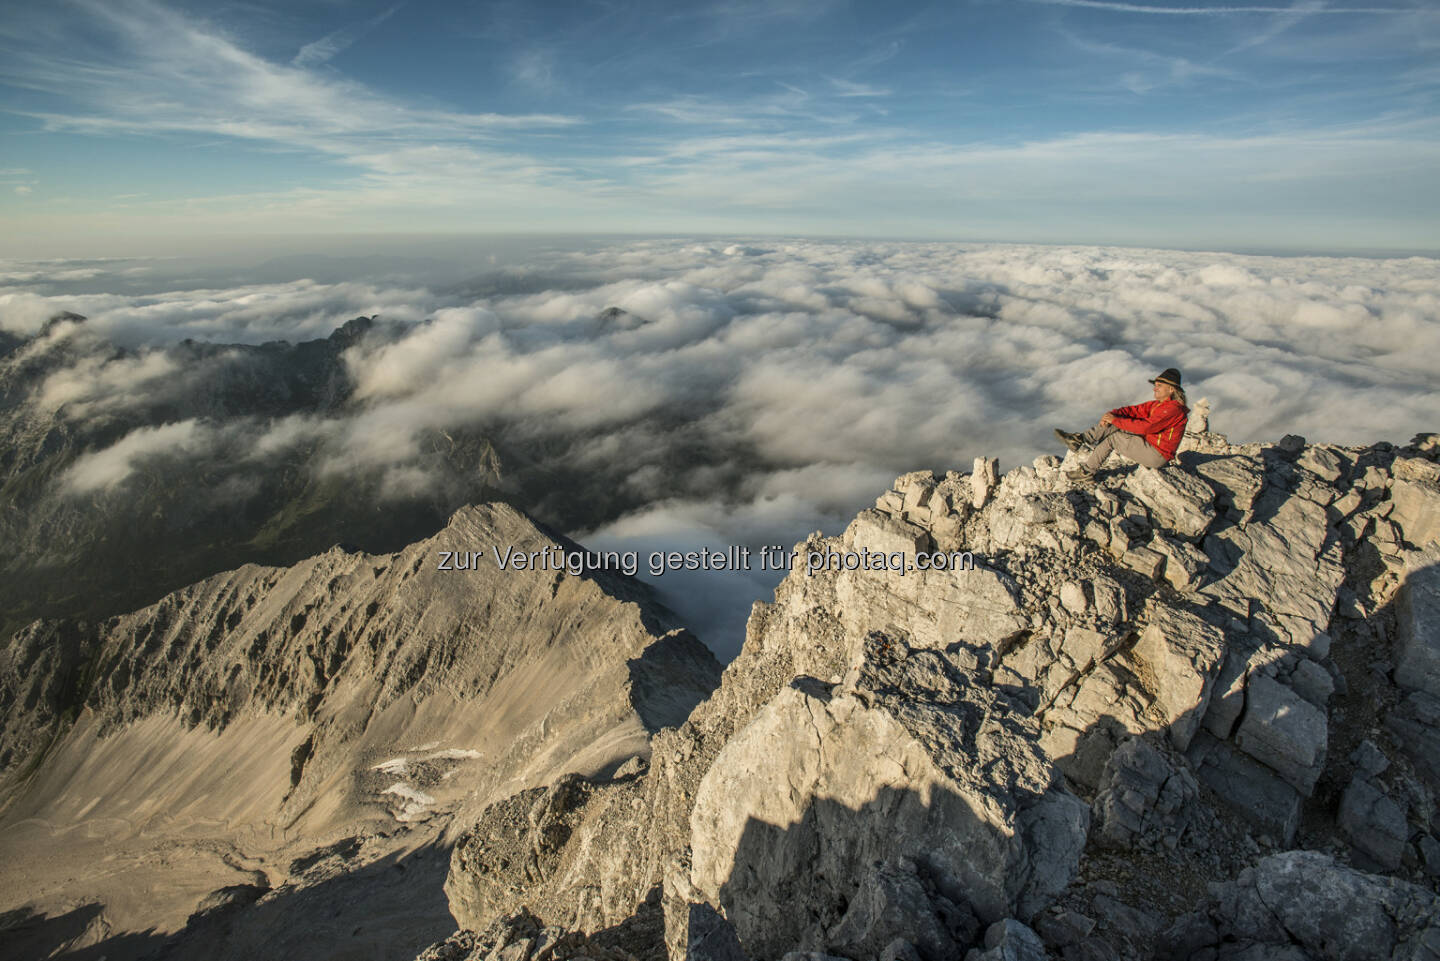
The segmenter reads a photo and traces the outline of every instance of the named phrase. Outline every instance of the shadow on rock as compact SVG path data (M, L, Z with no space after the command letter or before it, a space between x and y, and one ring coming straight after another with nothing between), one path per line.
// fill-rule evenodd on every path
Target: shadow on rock
M71 950L64 949L97 924L104 925L102 904L91 904L52 919L32 913L0 924L0 958L6 961L50 957L71 961L160 961L247 961L258 958L346 959L350 961L410 957L455 929L442 886L449 866L449 848L436 845L384 857L354 871L299 884L286 883L253 903L232 899L211 910L193 915L186 927L170 936L152 932L115 934Z
M94 944L96 935L103 936L106 927L103 904L89 903L60 915L50 916L27 907L0 915L0 961L29 961L33 959L57 957L79 961L95 961L142 957L154 951L164 938L152 932L123 934Z

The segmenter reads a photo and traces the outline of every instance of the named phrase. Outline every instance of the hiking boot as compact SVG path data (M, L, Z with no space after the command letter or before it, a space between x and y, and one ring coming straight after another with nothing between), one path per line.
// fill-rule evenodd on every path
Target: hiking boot
M1094 486L1096 482L1096 473L1090 470L1082 465L1072 469L1065 471L1065 476L1073 484L1077 486Z
M1078 453L1085 449L1086 445L1084 440L1081 434L1064 431L1057 428L1054 431L1055 436L1066 445L1068 449Z

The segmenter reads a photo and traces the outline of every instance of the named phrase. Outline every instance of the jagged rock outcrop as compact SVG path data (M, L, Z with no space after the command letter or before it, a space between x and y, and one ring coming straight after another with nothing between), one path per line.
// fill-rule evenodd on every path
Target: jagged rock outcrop
M96 623L36 623L19 632L0 656L0 756L11 791L6 823L41 832L100 819L132 839L164 823L205 834L204 817L253 828L232 879L192 897L193 937L278 911L283 900L338 911L361 859L432 871L452 840L445 890L460 931L423 956L525 961L541 958L913 961L949 959L1431 957L1440 934L1434 891L1440 872L1440 699L1428 680L1435 643L1429 576L1436 564L1426 504L1440 451L1433 439L1356 449L1305 443L1233 445L1208 432L1192 436L1169 468L1104 470L1094 488L1071 485L1057 456L1003 473L983 457L972 474L907 473L836 537L808 537L772 601L754 605L743 650L713 689L715 665L627 580L544 571L434 570L439 551L540 550L559 542L507 507L467 508L440 536L386 557L336 550L286 570L248 567L209 579L142 611ZM356 821L424 834L429 857L402 855L376 829L295 851L285 832L341 834ZM226 935L233 956L289 947L253 930ZM97 782L124 786L97 798L80 787Z
M917 919L954 912L955 904L987 924L1017 914L1026 918L1067 885L1084 843L1089 814L1082 802L1056 785L1057 773L1038 745L1038 731L1022 706L959 670L937 651L912 650L900 639L872 632L859 663L838 687L798 681L776 696L722 748L701 782L690 820L691 882L699 896L723 909L751 955L773 956L799 945L878 953L888 938L855 939L854 911L866 902L855 897L854 880L866 877L871 865L898 857L912 860L949 904L938 910L915 898ZM955 949L929 937L921 956L941 958ZM849 904L844 917L827 913Z
M448 883L460 923L480 928L521 900L552 924L589 931L620 924L639 903L663 904L669 957L777 958L1026 957L1139 958L1218 881L1259 895L1282 927L1294 920L1271 895L1313 866L1334 896L1386 899L1420 941L1440 936L1419 889L1291 852L1230 880L1265 850L1323 842L1367 865L1425 877L1419 851L1433 851L1440 701L1417 680L1401 693L1373 641L1422 663L1431 629L1424 613L1395 632L1395 589L1409 577L1409 610L1426 610L1415 538L1429 529L1392 498L1392 475L1428 484L1438 447L1424 436L1408 447L1349 449L1305 443L1231 445L1215 433L1192 434L1171 467L1105 470L1094 489L1072 487L1055 456L1001 475L982 457L972 474L907 473L840 535L797 544L794 571L751 616L745 646L716 691L678 730L661 732L645 774L589 784L567 814L566 838L529 874L504 858L467 859L467 848L492 845L523 804L494 806L460 842ZM1272 941L1241 894L1224 894L1191 951L1195 957L1329 957L1326 940ZM1350 758L1357 711L1369 736L1392 738L1405 770L1382 777ZM933 551L970 553L935 571L914 562ZM1002 739L991 745L967 732L989 730ZM1077 872L1068 852L1084 836Z
M13 890L37 858L54 858L52 835L67 835L66 856L84 857L84 834L103 823L109 852L124 849L140 860L157 843L182 851L238 845L230 860L252 873L262 864L275 892L260 899L254 917L305 903L306 875L310 847L340 838L373 861L395 847L435 843L452 813L570 773L607 774L650 749L649 734L680 722L719 680L713 656L636 582L604 570L573 577L557 563L499 570L491 548L548 556L578 549L504 504L463 508L438 535L388 556L335 549L289 568L246 567L207 579L140 611L91 624L36 622L0 649L1 887ZM91 890L78 871L72 896L111 900L112 890ZM236 955L276 948L235 935ZM115 925L140 921L110 907ZM196 905L175 906L179 928Z
M637 585L606 573L574 578L561 570L499 570L492 551L578 550L575 544L553 538L508 505L489 505L460 510L442 532L395 555L370 555L335 549L287 569L248 566L198 583L140 611L92 624L37 622L18 633L1 655L0 701L10 706L4 718L5 774L26 763L28 746L55 736L61 716L83 714L84 730L101 739L150 716L166 715L216 731L255 713L279 714L313 725L296 752L292 787L298 804L309 794L331 741L355 739L403 698L413 706L435 696L489 714L484 736L523 766L505 765L508 775L547 768L543 752L595 753L596 768L645 743L641 732L679 723L708 689L715 661L697 641L677 629ZM546 685L542 697L527 692L537 682ZM458 571L451 555L466 557ZM529 731L543 721L544 735Z

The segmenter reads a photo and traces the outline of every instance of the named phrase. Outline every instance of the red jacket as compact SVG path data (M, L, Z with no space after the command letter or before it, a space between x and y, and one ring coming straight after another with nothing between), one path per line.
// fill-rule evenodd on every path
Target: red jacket
M1188 409L1173 399L1155 400L1111 410L1114 426L1126 432L1140 435L1168 461L1172 459L1183 436L1188 418Z

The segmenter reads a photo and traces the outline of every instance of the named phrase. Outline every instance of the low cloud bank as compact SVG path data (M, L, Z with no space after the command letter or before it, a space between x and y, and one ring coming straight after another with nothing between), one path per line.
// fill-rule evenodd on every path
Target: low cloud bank
M91 317L82 328L129 351L60 368L30 403L82 418L164 389L175 379L161 350L183 338L244 343L324 337L350 316L375 314L408 325L393 339L363 341L344 355L356 394L341 416L301 416L248 427L244 444L257 460L294 444L312 445L315 472L379 471L399 496L424 488L426 476L415 464L422 437L464 429L496 433L543 471L573 471L626 496L623 517L598 509L574 533L606 546L789 545L813 528L836 529L901 472L922 468L965 470L976 455L1000 456L1004 468L1054 450L1050 427L1083 428L1109 408L1147 398L1149 377L1171 365L1182 369L1191 399L1210 398L1215 428L1239 440L1268 440L1289 433L1356 445L1434 428L1440 393L1429 359L1440 354L1440 263L1430 259L1283 258L1125 249L905 243L654 241L536 252L531 270L552 284L374 285L362 279L69 295L58 278L75 264L10 265L8 287L0 277L0 329L30 333L61 309ZM154 448L200 452L217 426L188 421L137 432L76 465L66 482L77 491L117 484ZM715 610L742 611L774 578L706 576L692 583L662 579L671 602L715 621ZM736 644L734 616L710 642L725 652ZM78 336L67 324L49 337Z
M205 429L193 419L156 427L139 428L104 450L78 458L64 476L62 483L73 493L84 494L114 487L125 480L149 459L158 455L199 451L205 444Z

